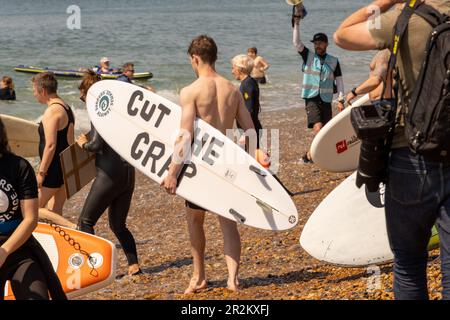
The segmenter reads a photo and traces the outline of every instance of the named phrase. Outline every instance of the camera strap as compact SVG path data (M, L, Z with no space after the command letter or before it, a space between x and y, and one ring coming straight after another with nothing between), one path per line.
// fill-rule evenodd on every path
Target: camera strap
M387 137L386 146L390 149L392 145L396 125L400 122L401 116L404 111L404 105L403 92L400 80L400 76L398 68L396 67L398 54L400 45L409 23L409 21L412 15L419 6L423 4L423 1L419 0L410 0L405 6L397 20L394 30L393 46L392 46L387 73L387 77L391 77L391 83L394 84L394 102L393 109L391 114L394 118L392 122L392 127ZM380 102L384 99L387 87L387 78L383 83L383 90ZM402 113L397 114L399 99L400 101ZM395 78L394 75L394 69L395 71Z
M387 76L388 77L393 75L393 71L396 69L397 59L399 48L404 35L407 29L410 19L412 15L419 6L424 3L420 0L410 0L405 6L397 20L396 24L394 28L394 34L393 45L391 51L392 52L389 61ZM381 98L382 101L385 97L386 89L386 81L384 81L383 92ZM399 77L398 71L396 77L397 81Z

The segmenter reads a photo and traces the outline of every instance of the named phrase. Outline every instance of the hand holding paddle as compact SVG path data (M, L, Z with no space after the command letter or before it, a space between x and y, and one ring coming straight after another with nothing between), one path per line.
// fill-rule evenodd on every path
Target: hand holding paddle
M85 134L81 134L83 135L80 135L76 141L76 143L80 146L78 147L83 148L83 145L87 143L89 141L86 135Z

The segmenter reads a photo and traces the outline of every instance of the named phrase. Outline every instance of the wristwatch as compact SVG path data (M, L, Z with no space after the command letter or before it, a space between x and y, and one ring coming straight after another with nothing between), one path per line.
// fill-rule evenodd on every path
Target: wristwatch
M357 88L356 87L351 90L351 91L354 96L357 97L358 95L356 92Z

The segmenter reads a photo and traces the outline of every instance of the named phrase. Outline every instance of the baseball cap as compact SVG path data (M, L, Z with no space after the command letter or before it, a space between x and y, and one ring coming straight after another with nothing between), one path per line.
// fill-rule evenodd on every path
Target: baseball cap
M105 57L101 58L100 62L103 63L111 61L108 59L110 58Z
M314 35L313 40L310 41L313 42L320 41L328 43L328 38L326 34L322 33L318 33Z

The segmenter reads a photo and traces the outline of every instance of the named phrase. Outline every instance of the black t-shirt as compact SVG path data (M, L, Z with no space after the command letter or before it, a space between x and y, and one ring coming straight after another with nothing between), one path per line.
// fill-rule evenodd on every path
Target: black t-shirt
M301 56L305 64L307 62L310 51L307 47L304 47L304 50L298 53L301 55ZM338 77L342 76L342 73L339 61L338 62L336 68L334 71L334 78L336 79ZM321 56L322 61L322 63L325 57L324 55L322 58Z
M16 100L16 98L15 91L8 88L2 88L4 89L0 89L0 100Z
M253 118L258 116L260 109L259 94L260 96L259 87L257 81L252 78L253 77L248 76L245 80L241 81L240 90L244 98L245 104L252 117Z
M14 232L14 231L23 219L20 203L21 200L34 199L38 198L38 190L37 183L34 171L30 164L24 159L12 154L7 154L0 157L0 235L8 235Z

